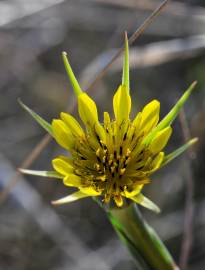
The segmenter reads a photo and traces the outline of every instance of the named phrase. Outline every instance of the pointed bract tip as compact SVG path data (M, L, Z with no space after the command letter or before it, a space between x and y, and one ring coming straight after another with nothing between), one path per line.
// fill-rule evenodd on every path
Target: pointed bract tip
M67 52L63 51L62 54L62 56L67 56Z
M155 213L158 214L162 213L161 212L161 209L159 207L155 209Z
M53 201L51 201L51 204L55 206L56 205L60 205L61 203L57 200Z
M25 109L25 107L28 107L22 102L21 98L17 98L17 101L21 106L22 107Z
M124 31L124 37L126 43L128 41L127 32L128 31Z
M126 87L129 92L129 43L127 35L127 34L126 30L124 33L124 59L123 68L122 81L122 85L126 86Z
M73 88L76 95L77 96L83 92L74 74L70 64L68 60L67 54L64 50L62 53L62 56L64 64L66 71L71 83Z
M190 145L192 145L198 142L200 140L198 139L200 138L196 137L194 138L189 141Z
M196 85L196 84L199 82L195 81L191 84L191 88L193 88L194 89Z

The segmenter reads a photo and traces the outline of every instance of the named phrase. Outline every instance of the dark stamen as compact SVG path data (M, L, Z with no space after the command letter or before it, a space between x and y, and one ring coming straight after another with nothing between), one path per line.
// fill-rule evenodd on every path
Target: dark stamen
M117 153L115 149L114 153L114 157L116 160L117 156Z
M115 144L115 136L113 134L112 139L113 137L113 141Z
M96 132L96 137L99 143L101 143L100 140L100 138L98 134Z

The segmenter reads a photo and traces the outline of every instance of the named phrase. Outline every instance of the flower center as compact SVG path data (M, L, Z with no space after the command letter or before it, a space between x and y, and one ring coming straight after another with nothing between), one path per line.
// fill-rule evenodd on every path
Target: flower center
M73 161L75 168L75 173L81 177L83 186L92 186L97 191L101 191L104 196L104 201L109 202L112 197L118 196L125 191L132 191L136 184L141 185L143 179L147 178L147 169L150 169L149 154L146 149L141 143L144 134L140 134L130 122L118 126L116 122L112 122L109 127L104 127L104 141L94 128L89 131L85 138L83 138L76 143L76 147L72 154L73 156Z

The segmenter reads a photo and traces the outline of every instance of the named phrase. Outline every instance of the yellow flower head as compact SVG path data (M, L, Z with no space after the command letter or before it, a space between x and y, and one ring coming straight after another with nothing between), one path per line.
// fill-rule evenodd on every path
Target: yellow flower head
M70 152L70 156L59 156L52 161L54 171L40 171L21 170L25 173L30 173L44 176L62 178L64 185L69 186L76 187L79 191L52 203L57 204L67 203L82 198L90 196L100 196L101 200L106 204L111 202L115 203L117 207L122 207L128 199L158 212L158 207L146 197L142 195L141 191L144 185L150 183L150 175L180 154L197 140L193 139L170 154L165 156L164 149L171 135L172 131L171 124L176 117L180 109L191 93L195 83L191 85L167 116L163 120L159 122L160 103L156 100L152 101L144 107L142 111L137 113L135 119L130 119L131 103L131 99L129 91L129 62L128 41L125 37L125 52L122 83L118 88L113 98L114 119L111 119L109 113L104 111L104 119L103 123L99 123L98 116L97 107L95 103L86 93L82 91L73 73L65 53L63 53L63 58L66 69L78 100L78 111L84 127L77 122L74 117L69 114L62 112L59 119L54 119L51 125L23 104L24 108L52 135L60 146Z

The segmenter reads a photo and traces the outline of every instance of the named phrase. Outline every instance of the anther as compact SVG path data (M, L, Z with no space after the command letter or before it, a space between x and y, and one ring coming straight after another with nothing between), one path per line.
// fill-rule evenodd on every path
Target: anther
M114 157L116 160L117 156L117 153L115 149L114 153Z
M96 137L99 143L101 144L101 141L99 136L96 132Z
M113 134L112 138L114 143L115 143L115 136Z
M125 141L127 137L127 132L126 132L123 137L123 141Z
M97 177L95 178L104 182L106 180L106 176L105 175L102 175Z
M113 164L113 160L109 160L108 164L111 166Z
M105 154L102 159L103 164L105 164L106 158Z
M115 166L112 166L111 169L112 174L115 170Z
M101 170L100 169L100 165L96 163L95 164L94 166L97 171Z
M99 158L100 154L100 148L98 148L96 152L96 156L98 156Z
M120 175L123 175L124 174L126 169L125 168L121 168L123 169L120 169Z
M125 191L124 190L122 186L119 186L119 188L121 191Z

